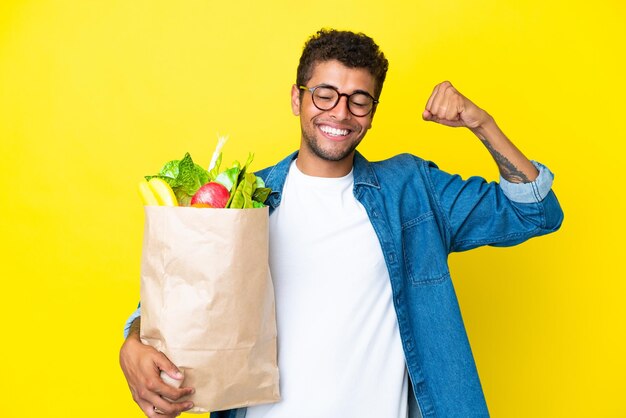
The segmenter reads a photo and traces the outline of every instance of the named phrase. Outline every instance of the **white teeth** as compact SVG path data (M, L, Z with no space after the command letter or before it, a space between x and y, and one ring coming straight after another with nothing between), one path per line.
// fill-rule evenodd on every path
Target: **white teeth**
M349 131L350 130L344 129L338 129L327 126L320 126L320 128L324 133L335 136L343 136L348 135Z

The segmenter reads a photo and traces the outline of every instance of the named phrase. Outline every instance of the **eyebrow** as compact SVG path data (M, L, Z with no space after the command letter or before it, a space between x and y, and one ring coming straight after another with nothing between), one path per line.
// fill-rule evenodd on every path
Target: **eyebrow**
M368 96L374 97L372 94L365 90L364 90L359 89L355 90L351 93L350 94L360 93L370 95ZM326 83L323 83L316 86L317 87L331 87L337 90L338 91L340 91L340 89L336 86Z

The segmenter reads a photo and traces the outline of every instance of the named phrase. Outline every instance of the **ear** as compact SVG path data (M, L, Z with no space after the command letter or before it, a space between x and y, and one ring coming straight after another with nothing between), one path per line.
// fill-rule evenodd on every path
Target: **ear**
M295 84L292 86L291 93L291 101L292 111L295 116L299 116L300 112L300 90Z

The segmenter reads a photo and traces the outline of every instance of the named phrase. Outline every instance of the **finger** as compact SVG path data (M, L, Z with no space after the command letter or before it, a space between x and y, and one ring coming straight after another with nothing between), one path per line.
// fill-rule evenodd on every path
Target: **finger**
M429 109L431 113L439 118L442 116L442 110L445 115L445 99L444 88L439 87L439 89L433 98L433 101L430 109Z
M193 408L193 402L189 401L179 402L171 402L158 395L148 397L150 398L146 400L155 413L159 411L159 415L171 415L175 416L183 412Z
M162 381L161 378L157 380L148 382L147 386L149 391L157 395L171 400L176 401L186 396L193 394L195 390L191 387L177 388L170 386Z
M159 374L158 379L150 382L150 389L159 395L172 400L177 400L183 397L194 393L194 389L190 387L180 388L183 382L184 375L163 353L159 353L159 355L155 360L155 365Z
M153 407L155 416L153 417L158 418L174 418L180 416L180 414L167 414L164 412L155 407Z
M137 403L146 416L150 418L173 418L179 416L174 414L168 415L162 411L158 411L150 402L142 401Z
M431 105L431 109L429 109L432 113L432 109L438 105L436 104L441 102L441 97L447 87L448 82L443 82L436 85L433 91Z
M440 90L440 94L442 97L440 107L440 111L437 115L442 119L448 119L448 116L455 111L455 99L456 91L450 82L446 82L442 83L442 87Z
M174 365L164 353L160 352L158 356L155 359L155 364L158 368L158 369L163 371L169 376L173 379L180 380L182 381L183 377L183 373Z
M460 119L460 98L458 94L454 88L450 86L450 88L446 90L446 101L448 104L445 116L446 119L452 121L456 121Z
M427 102L425 109L430 111L432 107L432 105L434 98L436 95L440 86L440 84L437 84L433 89L433 90Z
M423 120L428 121L432 121L432 113L428 110L424 110L422 114L422 116Z
M431 114L429 119L428 120L428 121L436 123L441 123L440 119L435 115L433 114Z
M143 401L146 401L152 405L154 405L155 399L163 397L173 401L177 401L186 396L193 394L196 391L192 388L188 387L178 389L167 385L158 377L155 379L150 379L145 381L142 386L135 389L131 388L133 398L138 404Z
M457 121L447 120L448 119L437 117L439 116L432 115L429 121L437 123L445 126L452 127L459 127L464 125L461 121Z
M425 110L430 110L432 107L432 103L434 99L434 93L432 93L427 101L425 108Z
M160 377L163 381L163 382L172 387L176 388L180 388L181 384L182 385L183 381L184 380L180 379L173 378L167 374L163 369L160 373Z

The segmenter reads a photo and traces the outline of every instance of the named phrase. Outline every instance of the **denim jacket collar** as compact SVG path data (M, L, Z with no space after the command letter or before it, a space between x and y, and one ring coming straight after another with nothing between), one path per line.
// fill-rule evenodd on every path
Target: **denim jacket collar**
M356 150L354 160L354 181L355 189L359 186L367 186L376 188L380 189L379 183L374 171L371 166L369 162Z
M273 190L268 198L267 202L273 209L280 205L284 184L292 162L297 158L298 152L297 150L282 160L273 167L265 180L266 185ZM380 185L374 171L367 160L356 150L353 163L354 183L354 188L355 194L359 186L366 186L380 189Z

